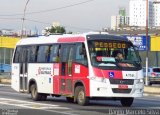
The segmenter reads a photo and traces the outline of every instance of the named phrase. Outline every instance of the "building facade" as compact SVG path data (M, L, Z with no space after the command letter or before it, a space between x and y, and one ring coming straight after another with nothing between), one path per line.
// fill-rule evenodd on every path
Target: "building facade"
M12 55L17 42L21 39L20 38L6 37L8 36L4 37L6 36L0 36L0 73L3 72L10 72L11 70L11 66L10 66L12 59Z
M129 10L130 20L130 24L128 25L132 26L145 27L146 25L146 0L130 0L129 5ZM148 25L149 27L153 27L160 26L160 0L149 0L148 7Z
M153 22L155 27L159 27L160 25L160 0L154 0L153 3L153 14L154 14L153 18Z
M146 0L130 0L129 5L129 10L130 20L130 24L128 25L133 26L138 26L142 27L146 26ZM149 27L153 26L153 20L152 22L153 18L152 20L153 16L153 7L152 9L153 4L150 0L149 3L149 7L148 11L149 9L148 18L148 23Z
M120 7L122 8L119 8L119 15L115 16L111 16L111 29L115 30L118 29L123 28L129 26L129 18L130 17L126 16L126 9L124 7Z
M129 26L129 17L127 16L123 16L117 15L119 16L111 16L111 29L115 30L116 29L123 28Z
M126 16L126 9L124 7L120 7L119 10L119 15L122 16Z

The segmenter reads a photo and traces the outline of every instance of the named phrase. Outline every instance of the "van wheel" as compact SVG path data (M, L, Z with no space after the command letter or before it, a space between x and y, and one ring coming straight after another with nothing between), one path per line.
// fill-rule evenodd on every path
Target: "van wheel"
M89 98L87 97L86 96L85 90L83 86L77 86L75 90L75 97L78 104L84 106L88 104L89 102Z
M123 98L119 101L121 101L122 106L126 107L130 107L132 105L134 98Z
M42 95L39 93L38 94L37 87L34 83L32 86L31 84L31 97L34 101L38 101L41 100Z
M66 97L66 100L71 103L73 103L74 102L74 98L68 97Z
M152 83L150 82L147 83L149 84L147 85L152 86Z

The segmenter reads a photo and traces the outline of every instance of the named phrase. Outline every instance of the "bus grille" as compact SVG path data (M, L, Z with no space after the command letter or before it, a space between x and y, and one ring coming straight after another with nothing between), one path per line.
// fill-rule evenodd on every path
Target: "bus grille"
M113 84L120 84L129 85L133 85L134 83L134 79L109 79L110 83Z
M130 93L132 89L122 89L114 88L112 89L113 93Z

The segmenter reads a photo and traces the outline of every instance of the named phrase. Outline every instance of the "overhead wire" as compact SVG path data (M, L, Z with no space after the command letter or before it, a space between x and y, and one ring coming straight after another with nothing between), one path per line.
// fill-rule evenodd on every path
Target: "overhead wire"
M59 10L67 8L72 7L83 4L94 1L96 0L88 0L86 1L80 2L73 4L68 5L56 8L44 10L32 12L27 12L26 15L36 14L50 12ZM5 19L10 20L20 20L18 19L22 20L22 18L8 18L4 16L19 16L23 15L23 13L18 13L20 14L12 14L4 15L0 15L1 16L3 16L6 18L2 18L0 17L0 19L7 20ZM63 25L66 27L78 29L83 30L92 30L94 29L88 28L84 28L73 26ZM30 19L26 19L26 17L24 20L33 22L45 24L49 24L50 26L50 23L39 21ZM93 31L98 31L96 30L95 30Z
M86 1L85 1L77 3L64 6L51 9L44 10L32 12L27 12L26 15L36 14L50 12L55 11L67 8L72 7L83 4L94 1L96 0L88 0ZM23 15L23 13L20 13L16 14L12 14L4 15L0 15L1 16L19 16Z
M79 5L84 4L95 0L88 0L86 1L77 3L64 6L56 8L45 10L38 11L34 12L29 12L25 14L33 14L44 13L48 12L55 11L67 8Z
M2 18L0 17L1 20L18 20L23 18Z

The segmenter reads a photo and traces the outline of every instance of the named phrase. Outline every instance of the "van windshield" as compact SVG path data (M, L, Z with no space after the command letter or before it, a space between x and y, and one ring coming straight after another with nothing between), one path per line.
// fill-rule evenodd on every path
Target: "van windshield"
M92 40L88 41L89 51L92 65L95 66L113 66L130 67L136 67L138 62L140 65L140 57L139 55L131 43L129 42L120 41L106 40L102 39L104 40Z
M154 67L153 72L160 72L160 68L155 68Z

